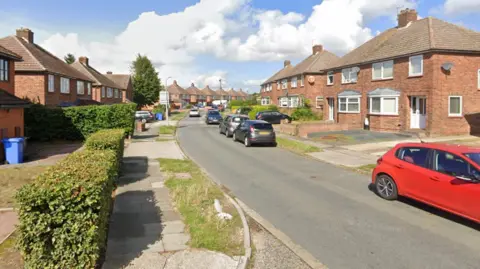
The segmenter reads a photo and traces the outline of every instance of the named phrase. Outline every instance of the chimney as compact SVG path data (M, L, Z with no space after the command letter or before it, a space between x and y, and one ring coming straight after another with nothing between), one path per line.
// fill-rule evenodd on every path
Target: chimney
M312 54L314 55L318 53L321 53L323 50L323 45L314 45L312 48Z
M195 87L194 83L192 81L191 86L191 87Z
M88 57L82 56L80 57L79 58L79 62L83 64L84 65L89 66L89 61Z
M111 71L107 71L107 74L112 75L114 73ZM88 60L87 61L88 63Z
M291 61L289 60L285 60L284 63L284 67L288 67L287 66L291 65Z
M176 80L174 80L173 83L174 85L178 85Z
M398 28L401 28L406 26L411 22L416 21L418 18L418 14L416 10L414 9L410 9L406 8L408 9L401 10L399 14L398 15Z
M21 28L16 30L16 36L22 38L29 43L34 43L34 34L30 29L21 27L23 28Z

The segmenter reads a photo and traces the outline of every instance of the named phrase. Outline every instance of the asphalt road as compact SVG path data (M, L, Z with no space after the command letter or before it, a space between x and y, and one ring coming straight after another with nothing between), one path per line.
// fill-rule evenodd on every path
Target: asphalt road
M394 269L401 268L416 269L465 268L480 268L480 226L440 211L408 200L391 202L383 200L371 192L368 187L370 181L368 177L331 165L302 157L279 148L263 147L247 148L218 133L218 126L206 126L200 118L182 120L178 132L179 141L185 151L217 180L230 189L233 194L312 254L320 261L332 269L371 268Z

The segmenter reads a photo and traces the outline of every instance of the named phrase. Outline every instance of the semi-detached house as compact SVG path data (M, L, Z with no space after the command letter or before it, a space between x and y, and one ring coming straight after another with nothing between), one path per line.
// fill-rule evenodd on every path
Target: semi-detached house
M113 74L113 72L109 71L105 74L106 77L112 81L118 86L122 93L122 102L124 103L128 103L133 101L133 90L134 92L133 85L132 76L129 74Z

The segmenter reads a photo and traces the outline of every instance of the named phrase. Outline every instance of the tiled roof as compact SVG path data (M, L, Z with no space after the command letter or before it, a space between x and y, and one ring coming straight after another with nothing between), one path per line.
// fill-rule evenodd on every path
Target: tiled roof
M191 86L186 89L186 91L188 94L195 95L204 94L196 87L195 86L193 82L191 85Z
M239 89L238 94L239 92L239 96L248 96L248 93L245 92L241 89Z
M225 96L229 95L226 91L220 88L221 89L218 89L216 90L216 94L221 96Z
M167 87L167 91L171 94L185 94L185 89L178 85L176 80L174 80L174 82L170 85Z
M0 108L8 108L25 107L29 106L31 103L12 94L11 94L5 90L0 89Z
M202 91L204 95L211 96L217 95L216 94L215 90L214 92L208 85L202 90L200 91Z
M16 71L34 71L43 72L45 71L65 76L66 77L88 81L92 80L67 64L40 46L34 43L30 43L23 39L16 36L9 36L0 39L0 45L21 56L23 61L14 63Z
M102 86L114 88L118 88L119 86L104 75L99 72L89 65L84 64L79 62L80 61L77 61L73 63L72 62L71 66L86 76L92 81L94 82L93 85L98 86Z
M379 60L388 59L420 53L433 50L437 50L461 52L473 52L480 53L480 33L432 17L428 17L417 21L414 21L405 27L399 28L395 27L387 30L373 38L344 56L332 66L335 68L345 67L363 63L375 62Z
M9 50L2 46L0 46L0 56L7 57L7 58L20 61L22 58L21 56Z
M228 91L227 90L228 95L237 97L240 96L239 93L232 88Z
M107 74L109 73L103 75L105 76L116 84L120 89L124 90L128 89L131 79L131 75L129 74Z
M302 74L307 73L317 73L329 68L333 64L341 58L328 51L324 50L322 51L311 55L301 62L295 66L291 72L286 75L293 76Z
M289 77L294 68L292 65L288 65L286 66L276 73L271 77L265 81L262 85L272 82L274 82L280 79L287 77Z

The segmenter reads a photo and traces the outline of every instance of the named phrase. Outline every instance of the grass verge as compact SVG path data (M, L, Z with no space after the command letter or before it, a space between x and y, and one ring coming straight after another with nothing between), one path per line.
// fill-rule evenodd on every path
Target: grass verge
M14 197L18 189L19 189L24 185L31 182L35 176L39 175L42 172L48 167L46 166L17 166L19 167L5 168L0 169L0 208L7 207L15 207L15 201Z
M287 138L277 137L276 140L279 147L292 151L296 153L303 154L314 152L319 152L323 151L319 148L299 141L292 140Z
M159 130L159 134L168 134L172 135L176 133L175 132L177 127L175 126L160 126Z
M169 189L176 207L183 217L191 237L189 244L192 248L204 248L209 250L222 252L230 256L243 255L244 251L243 246L243 228L241 219L235 208L224 196L220 188L205 175L196 164L189 160L163 159L159 159L161 170L168 176L165 185ZM232 220L221 220L217 218L214 203L215 198L219 200L223 208L223 211L232 215ZM192 179L179 179L175 177L175 173L190 173Z
M371 175L373 170L376 166L376 164L367 164L369 165L364 165L357 168L355 169L359 172L363 174L366 174Z
M176 112L171 112L171 114L169 120L177 121L183 119L186 115L187 111L174 111Z
M17 238L17 232L14 232L11 236L0 245L0 268L16 269L20 269L24 268L24 263L21 254L15 246Z

